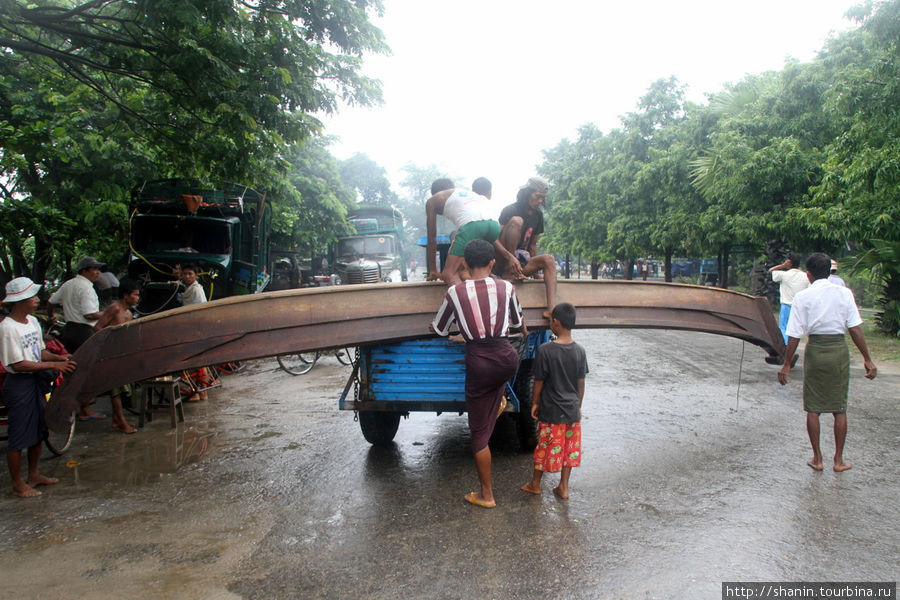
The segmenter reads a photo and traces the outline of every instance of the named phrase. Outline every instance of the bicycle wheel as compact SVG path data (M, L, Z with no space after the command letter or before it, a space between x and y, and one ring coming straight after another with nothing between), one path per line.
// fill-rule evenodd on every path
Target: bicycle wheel
M63 454L70 446L73 438L76 420L76 413L74 412L70 415L68 427L65 431L59 432L48 430L47 435L44 440L46 446L54 455L59 456Z
M335 355L338 361L343 365L352 365L355 359L355 348L351 348L342 348L335 351Z
M283 370L292 375L302 375L310 371L319 357L319 352L307 353L287 354L275 356L279 365Z

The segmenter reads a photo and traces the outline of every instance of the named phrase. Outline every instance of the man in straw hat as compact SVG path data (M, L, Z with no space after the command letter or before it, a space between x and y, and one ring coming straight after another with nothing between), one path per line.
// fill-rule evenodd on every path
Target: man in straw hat
M8 372L3 380L2 396L8 412L8 436L7 463L11 476L14 495L21 497L34 497L42 494L34 487L57 483L57 479L41 475L38 468L42 442L47 431L44 421L45 396L57 371L70 374L76 367L70 356L63 356L52 353L45 348L40 324L33 315L38 306L39 300L37 295L41 287L26 277L12 279L6 286L6 294L3 302L10 314L0 324L0 363ZM22 451L27 448L27 480L23 480L21 473Z
M863 358L867 379L875 379L877 370L869 355L864 335L861 328L862 321L852 293L849 289L829 282L830 258L822 253L813 253L806 261L807 274L811 286L795 295L787 327L788 342L785 362L778 374L779 383L786 385L794 354L802 336L809 336L804 356L803 383L803 403L807 416L807 429L813 451L813 458L806 463L814 470L822 471L824 467L820 443L820 429L819 414L830 411L834 416L835 449L833 471L838 472L849 470L852 465L844 462L842 454L847 432L847 418L846 414L849 382L849 353L845 338L847 330Z

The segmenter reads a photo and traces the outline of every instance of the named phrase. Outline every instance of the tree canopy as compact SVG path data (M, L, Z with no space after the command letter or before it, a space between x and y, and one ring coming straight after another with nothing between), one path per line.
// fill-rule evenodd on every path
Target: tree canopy
M335 110L338 102L369 104L380 100L380 83L361 74L363 53L388 51L381 32L368 19L382 10L379 0L276 0L250 3L219 0L97 0L86 2L23 2L0 0L0 154L3 236L0 263L7 277L26 273L41 281L53 261L66 268L83 240L91 251L113 261L124 249L128 190L142 179L175 176L211 182L238 181L263 189L288 189L295 149L322 131L318 115ZM306 209L318 210L309 197ZM29 228L39 218L42 227Z
M594 261L617 259L627 262L641 256L665 257L667 265L673 255L719 257L721 285L729 285L728 260L735 247L753 248L761 263L790 248L802 252L823 251L836 255L857 248L884 285L886 306L900 307L898 269L885 264L874 270L872 262L896 254L890 250L900 239L900 123L895 112L900 100L900 0L865 4L849 13L861 26L830 39L813 62L788 62L781 71L750 75L712 94L705 106L685 102L680 84L673 78L653 81L633 112L622 117L620 127L604 133L592 124L583 125L574 141L566 139L545 152L539 171L551 180L546 243L550 251L577 253ZM898 332L900 310L896 318L883 318L885 331Z

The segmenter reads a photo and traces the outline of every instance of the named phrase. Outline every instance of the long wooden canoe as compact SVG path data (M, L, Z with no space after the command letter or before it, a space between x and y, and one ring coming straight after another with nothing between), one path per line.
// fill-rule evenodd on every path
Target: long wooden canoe
M91 398L120 385L186 369L288 353L430 337L429 325L443 298L446 287L440 282L358 285L288 290L230 298L168 311L102 330L90 338L74 355L78 367L53 394L46 415L51 428L60 430L82 398ZM786 347L766 299L719 288L657 282L560 280L557 297L578 307L577 328L653 328L697 331L736 337L766 350L768 362L781 364ZM548 322L542 318L545 302L543 282L527 281L515 284L529 329L545 328Z

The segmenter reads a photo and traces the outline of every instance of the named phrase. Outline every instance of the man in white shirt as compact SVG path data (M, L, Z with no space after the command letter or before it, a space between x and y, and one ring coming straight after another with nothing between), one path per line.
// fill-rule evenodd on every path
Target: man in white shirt
M94 283L100 278L101 270L106 265L97 261L94 257L86 256L79 261L76 267L77 275L63 284L50 298L48 304L48 312L51 322L55 321L55 311L58 305L62 307L66 323L57 338L70 354L74 354L77 350L94 332L94 326L102 314ZM78 416L79 420L84 421L103 419L106 415L90 410L91 399L82 400Z
M71 373L76 367L69 355L56 355L45 348L41 327L33 314L39 303L38 293L41 287L25 277L18 277L8 282L3 303L9 310L9 315L0 322L0 362L7 371L2 389L8 424L7 465L10 473L14 495L27 498L42 495L35 487L58 483L57 479L42 475L39 471L41 443L47 433L43 417L46 404L45 394L49 392L50 381L56 377L56 371ZM21 469L23 451L27 456L27 480L22 477Z
M845 281L837 274L838 268L838 264L836 260L832 259L831 262L831 270L828 279L832 283L842 286L846 286Z
M106 265L97 261L92 256L86 256L79 261L76 267L77 275L63 284L49 299L48 311L51 321L55 321L55 311L58 306L62 307L66 323L58 337L59 341L65 346L68 352L73 353L93 334L93 327L101 315L98 296L93 285L100 277L100 269Z
M789 341L786 333L786 329L791 310L793 299L796 294L809 286L809 281L805 273L798 268L802 259L798 253L791 252L783 263L768 269L772 275L772 279L780 284L779 290L781 306L779 316L779 326L786 345Z
M850 469L852 465L843 461L842 454L847 432L846 412L849 381L849 353L845 338L847 330L863 358L867 379L875 379L877 370L869 355L864 335L861 329L862 321L851 290L828 281L830 270L830 258L822 253L813 253L806 262L808 278L812 285L795 296L787 328L788 340L785 362L778 374L779 383L786 385L791 363L801 337L809 336L804 356L803 389L804 409L807 413L807 428L814 456L807 464L814 470L823 471L823 461L819 441L820 428L819 413L830 412L834 415L835 452L833 470L839 472Z

